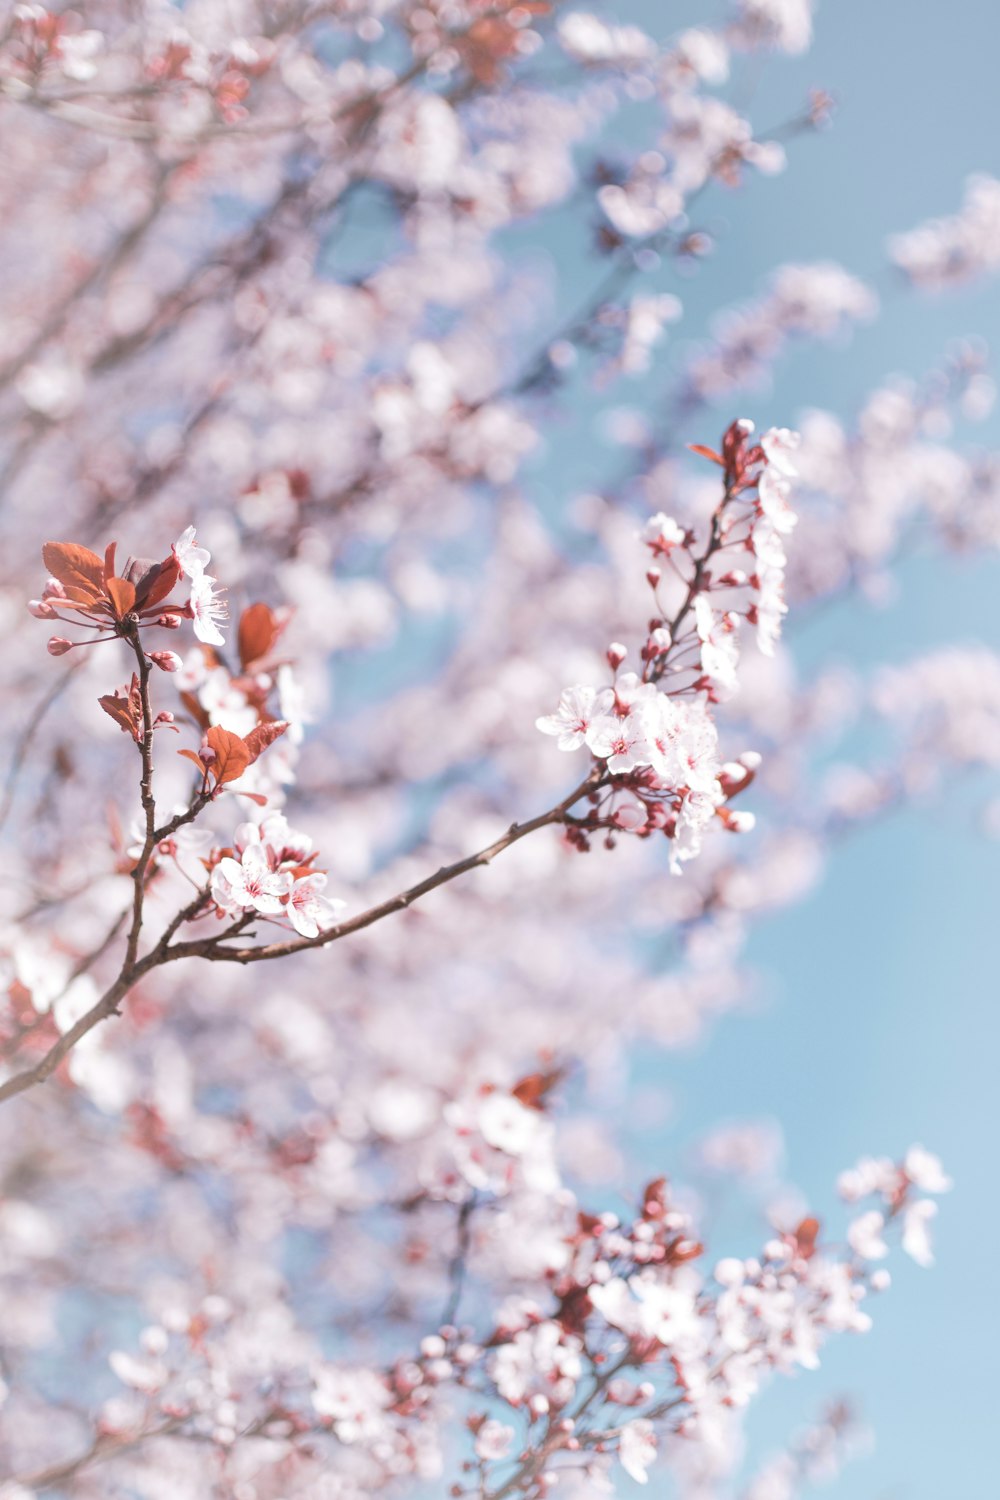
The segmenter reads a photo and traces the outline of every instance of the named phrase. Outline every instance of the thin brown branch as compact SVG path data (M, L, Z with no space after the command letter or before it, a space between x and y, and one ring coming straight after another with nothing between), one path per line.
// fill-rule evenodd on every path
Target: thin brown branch
M143 725L140 747L142 769L140 781L140 795L145 824L144 842L137 862L131 873L134 888L132 918L127 941L123 973L130 971L135 965L142 925L144 896L147 871L156 841L156 810L153 789L153 752L154 722L149 688L150 666L138 636L137 627L128 639L137 660Z
M167 960L194 957L245 964L284 957L313 948L323 947L374 924L385 917L405 909L432 891L477 868L487 866L496 856L528 835L544 827L563 823L570 808L600 785L605 774L603 768L595 766L584 780L562 801L546 812L524 823L515 823L495 841L481 850L439 870L398 894L365 910L354 917L322 931L315 938L297 938L254 947L232 948L220 946L220 939L212 938L175 945L167 950Z

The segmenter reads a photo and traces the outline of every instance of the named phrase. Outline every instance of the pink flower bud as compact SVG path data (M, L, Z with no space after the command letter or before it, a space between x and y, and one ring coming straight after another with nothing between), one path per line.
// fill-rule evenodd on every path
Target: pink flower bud
M179 615L171 613L160 616L156 622L158 626L167 629L179 629L181 625L181 619Z
M54 656L61 656L73 648L74 643L64 637L52 636L47 643L47 649L49 653Z
M161 670L167 672L176 672L182 665L182 660L176 653L168 651L147 653L147 659Z
M646 574L646 578L652 589L657 587L661 579L662 575L661 569L657 567L651 567Z
M612 670L616 671L625 659L627 655L627 648L619 642L613 642L609 647L606 654L607 660Z
M754 828L756 820L754 814L748 811L728 811L728 828L735 833L749 833Z
M50 619L59 618L56 609L44 599L40 600L28 600L28 608L34 617L41 619Z

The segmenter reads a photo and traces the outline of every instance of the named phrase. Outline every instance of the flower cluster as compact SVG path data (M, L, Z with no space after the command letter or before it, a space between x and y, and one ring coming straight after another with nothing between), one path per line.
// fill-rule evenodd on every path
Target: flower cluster
M570 841L586 849L589 835L600 828L648 836L659 830L670 840L673 869L700 852L703 833L714 819L736 833L753 827L752 815L731 810L729 801L748 786L761 760L753 751L723 764L710 707L737 689L738 633L743 619L755 627L759 650L772 655L784 613L784 538L797 519L789 503L797 434L774 428L752 443L753 424L745 419L733 423L724 436L720 452L699 446L694 450L723 468L725 493L712 516L709 538L701 553L695 550L696 535L662 513L650 518L644 538L653 560L646 576L656 607L641 654L642 672L620 671L628 648L613 642L606 655L615 677L611 687L572 686L563 691L556 713L538 718L537 727L567 752L586 746L600 771L586 816L568 820ZM736 565L747 556L748 568Z
M948 1190L952 1185L938 1158L916 1144L907 1153L902 1163L897 1164L888 1158L864 1158L853 1168L841 1175L838 1186L842 1198L849 1203L857 1203L867 1198L875 1198L880 1206L867 1209L852 1222L848 1232L849 1245L863 1261L880 1260L889 1253L883 1232L892 1220L902 1219L902 1248L923 1267L934 1264L928 1223L937 1215L937 1204L929 1197L920 1197L921 1193L936 1195Z
M776 1231L757 1257L724 1257L710 1270L699 1266L705 1255L688 1215L674 1203L666 1178L648 1184L635 1219L579 1211L565 1265L551 1280L554 1308L548 1313L528 1299L509 1299L488 1342L487 1367L498 1398L526 1419L534 1436L527 1452L541 1455L550 1483L569 1468L582 1467L591 1475L595 1457L613 1452L631 1478L644 1483L667 1434L709 1454L727 1449L734 1412L745 1406L769 1374L816 1368L820 1346L831 1332L867 1332L872 1320L861 1304L889 1284L885 1272L869 1273L856 1244L858 1226L852 1226L848 1254L824 1243L821 1222L811 1216ZM888 1162L862 1163L841 1182L869 1189L875 1172L879 1187L902 1203L913 1184L935 1192L948 1185L937 1159L914 1146L900 1167ZM492 1463L513 1462L508 1452L514 1429L483 1414L471 1422L479 1458ZM903 1248L926 1264L913 1232L904 1226ZM519 1479L533 1476L522 1455ZM889 1253L882 1244L872 1254Z
M219 915L240 918L254 913L265 918L286 920L302 938L316 938L321 930L330 927L346 903L324 897L327 875L313 868L317 855L308 836L292 831L282 813L270 813L259 825L244 822L235 829L232 850L220 853L211 873L211 896Z

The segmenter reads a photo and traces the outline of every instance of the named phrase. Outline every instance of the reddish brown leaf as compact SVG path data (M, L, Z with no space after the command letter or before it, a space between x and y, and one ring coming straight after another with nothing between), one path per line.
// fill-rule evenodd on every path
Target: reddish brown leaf
M135 606L136 592L133 584L124 579L116 577L110 577L105 585L107 594L111 600L117 620L123 620Z
M713 450L701 444L687 444L689 450L697 454L706 458L724 468L726 463L723 458Z
M701 1242L680 1237L674 1240L666 1247L665 1263L670 1265L681 1264L698 1257L704 1252L704 1247Z
M137 739L141 738L138 727L131 714L128 699L115 695L104 695L99 697L98 701L103 710L116 722L123 731L130 734Z
M512 1088L511 1093L526 1107L541 1111L545 1106L548 1095L564 1075L560 1070L544 1073L538 1072L525 1076Z
M42 549L43 562L48 572L68 590L70 598L93 602L103 597L104 565L102 559L88 549L76 544L55 542L46 542Z
M265 603L254 603L241 614L238 633L238 646L241 663L244 669L267 655L279 633L279 627L272 610Z
M801 1221L794 1232L797 1254L804 1259L810 1259L815 1251L816 1243L820 1230L820 1222L816 1217L808 1216Z
M158 571L149 581L147 591L143 593L139 601L143 609L150 609L164 601L176 585L180 576L180 567L175 557L172 555L158 565Z
M273 720L255 726L244 738L244 742L250 754L250 763L254 762L266 748L270 746L275 740L285 733L289 726L287 721Z
M117 544L111 541L106 548L103 569L103 579L106 585L108 580L115 575L115 559Z
M208 747L215 752L215 758L210 764L209 769L218 786L238 779L248 767L251 761L250 751L241 737L216 725L209 730L206 736Z
M240 795L252 801L259 806L263 807L267 805L268 798L262 794L241 790Z
M206 768L204 764L196 752L186 748L176 751L179 755L189 759L197 766L200 772L204 773Z

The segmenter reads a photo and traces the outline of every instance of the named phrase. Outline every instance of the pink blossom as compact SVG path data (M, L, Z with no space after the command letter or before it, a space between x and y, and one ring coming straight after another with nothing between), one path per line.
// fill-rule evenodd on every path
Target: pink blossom
M779 472L784 476L795 477L798 471L789 455L795 452L800 446L801 438L799 433L786 428L772 428L763 433L760 438L760 445L764 451L770 468Z
M910 1181L922 1192L941 1193L950 1190L953 1184L951 1179L944 1171L940 1158L918 1145L912 1145L903 1159L903 1169Z
M508 1456L516 1434L515 1429L494 1419L487 1419L477 1431L474 1445L477 1456L489 1462L501 1461Z
M623 1469L636 1483L644 1484L648 1482L648 1469L657 1456L657 1441L653 1422L640 1418L626 1424L622 1429L619 1440L618 1455Z
M885 1218L880 1212L873 1210L861 1215L853 1221L848 1231L848 1241L852 1248L862 1259L871 1260L884 1258L890 1251L882 1233L885 1227Z
M646 543L655 555L669 556L671 552L684 543L686 532L674 519L661 512L650 517L646 524L644 534Z
M558 736L557 745L560 750L571 751L581 747L585 743L587 735L593 721L610 707L612 695L609 689L597 690L587 686L579 685L564 689L560 697L558 708L555 714L541 717L536 720L536 727L546 734Z
M193 581L203 576L210 560L211 555L207 548L196 545L194 526L189 526L173 545L173 554L180 567L182 575L188 577Z
M327 877L325 873L317 872L295 879L291 886L285 911L292 925L302 937L315 938L320 930L331 926L346 904L343 900L331 900L321 894L327 883Z
M239 859L224 856L212 873L212 895L217 904L226 911L255 910L264 915L280 915L285 909L282 899L290 892L292 885L291 876L285 872L278 873L271 870L264 850L259 843L250 843L243 849Z
M775 530L784 534L790 533L794 528L797 518L789 503L792 485L785 472L772 465L768 465L764 470L758 483L758 495L763 515L770 521Z
M586 743L596 758L606 760L609 771L616 774L627 772L647 762L647 744L642 719L638 714L629 714L622 718L604 713L593 720L586 733Z
M736 620L729 612L716 613L705 594L698 594L693 605L698 635L701 642L701 663L703 672L710 680L718 696L726 698L736 691L738 685L737 668L739 657Z
M904 1251L921 1266L930 1267L934 1262L929 1225L931 1220L937 1215L938 1205L930 1199L918 1199L904 1210L902 1244Z
M225 641L217 622L228 617L228 608L214 578L204 573L193 575L189 607L194 623L194 633L200 641L211 645L224 645Z

